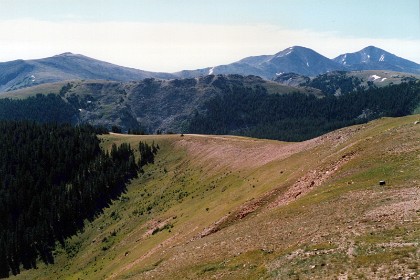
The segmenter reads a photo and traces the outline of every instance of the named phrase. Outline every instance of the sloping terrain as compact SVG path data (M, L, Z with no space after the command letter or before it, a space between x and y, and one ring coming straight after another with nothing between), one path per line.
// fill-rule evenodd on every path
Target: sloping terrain
M135 136L113 134L101 137L103 147L108 148L114 143L129 142L134 148L140 141L153 142L161 146L154 165L147 167L144 174L132 182L124 194L92 222L86 222L85 230L69 240L55 254L55 264L48 266L40 264L37 270L25 271L13 279L281 279L391 279L395 278L414 279L419 276L420 208L420 114L401 118L385 118L362 125L345 128L305 142L289 143L231 136L179 135ZM382 179L386 185L378 185Z
M225 134L288 141L304 141L346 126L363 123L382 117L400 117L417 112L420 104L420 82L413 76L397 76L386 86L379 87L372 81L367 81L361 76L374 77L384 85L388 82L382 73L363 73L331 72L312 79L303 79L308 86L295 87L265 80L256 76L224 75L210 75L198 78L165 80L147 79L137 82L118 82L98 80L82 81L70 81L62 83L46 84L7 93L2 95L0 101L0 119L15 120L40 120L54 122L60 122L65 119L74 124L83 123L103 126L110 131L131 132L135 134L170 133ZM290 75L290 79L300 79L297 75ZM36 98L20 99L36 95ZM61 117L60 110L66 116Z
M141 80L147 78L167 79L182 78L195 78L208 75L229 74L250 75L259 76L270 81L282 74L291 72L312 77L332 71L344 71L379 70L393 71L420 74L420 64L404 59L378 48L370 46L358 52L341 55L334 59L330 59L311 49L299 46L294 46L272 55L264 55L248 57L226 65L220 65L194 70L185 70L174 73L163 73L140 70L116 65L84 56L79 54L65 53L48 58L29 60L18 60L0 63L0 93L11 91L43 84L73 80L100 80L124 82Z
M174 76L166 73L161 73L149 72L120 66L90 58L82 55L69 53L64 53L49 58L30 60L19 60L0 63L0 92L9 91L33 86L41 84L70 80L81 79L97 79L119 81L124 81L139 80L152 77L159 78L170 78Z
M140 125L146 132L153 133L158 130L169 131L182 131L188 118L196 111L201 112L204 102L235 87L263 88L269 93L287 93L296 92L320 95L320 91L315 89L309 90L282 85L271 81L267 81L255 76L223 75L209 75L198 78L164 80L154 79L145 79L141 81L123 82L118 82L98 80L91 80L87 81L79 80L65 82L45 84L1 94L0 98L24 98L41 93L50 93L59 94L79 111L80 122L88 122L95 125L103 125L107 126L116 125L126 131L130 129L139 129Z
M402 72L420 74L420 65L411 61L405 59L397 56L379 48L373 46L369 46L359 51L354 53L349 53L341 55L333 59L336 62L342 65L345 69L350 70L382 70Z
M309 76L314 76L331 71L345 69L340 64L323 56L320 54L308 48L298 46L294 46L279 52L273 55L264 55L245 58L239 61L226 65L221 65L209 68L187 71L182 71L174 74L178 75L181 77L193 77L205 74L231 74L233 73L243 75L257 75L270 80L283 73L287 73L291 72Z
M420 65L414 62L404 59L379 48L372 46L366 47L358 52L345 54L339 56L333 59L328 58L311 49L298 46L294 46L272 55L264 55L248 57L230 64L211 67L195 70L185 70L174 74L180 77L196 77L201 75L214 74L229 74L256 75L271 80L282 74L291 72L301 75L313 77L333 71L348 71L381 70L420 74Z
M400 84L404 82L412 81L420 79L420 75L382 70L366 70L362 71L352 71L348 72L344 71L335 71L322 74L312 78L294 73L284 73L277 76L273 81L286 85L309 89L311 88L322 91L325 95L340 95L361 90L365 90L374 87L382 88L386 86Z

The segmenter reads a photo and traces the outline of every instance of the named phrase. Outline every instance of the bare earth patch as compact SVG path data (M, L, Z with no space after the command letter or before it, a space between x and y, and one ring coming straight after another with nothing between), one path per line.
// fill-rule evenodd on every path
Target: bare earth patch
M288 143L275 141L259 140L241 137L224 136L184 135L186 136L175 144L179 147L182 147L186 149L189 155L196 159L199 164L211 163L212 168L221 167L228 167L233 170L259 167L271 162L284 159L292 155L311 148L318 143L312 140L296 143Z
M384 205L378 207L368 212L363 217L368 220L379 221L407 221L405 222L413 221L419 218L420 208L420 186L416 186L418 187L414 187L402 190L395 190L389 193L388 202Z

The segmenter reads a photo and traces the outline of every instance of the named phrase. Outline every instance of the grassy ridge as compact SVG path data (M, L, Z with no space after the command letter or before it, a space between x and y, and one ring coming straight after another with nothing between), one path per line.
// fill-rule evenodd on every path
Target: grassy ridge
M418 275L419 209L419 124L413 125L420 115L399 118L385 118L361 126L349 127L303 143L286 143L238 137L187 135L136 136L116 135L103 136L102 145L109 148L114 143L155 142L161 147L154 166L147 167L143 176L132 182L125 194L92 223L87 223L84 231L66 242L66 246L56 251L56 264L46 267L42 265L35 271L24 272L16 278L52 279L149 279L153 277L159 279L209 279L215 277L222 279L289 278L336 278L340 276L352 278L388 278L400 275ZM378 180L386 180L387 186L378 187ZM200 238L209 229L214 229L213 233Z

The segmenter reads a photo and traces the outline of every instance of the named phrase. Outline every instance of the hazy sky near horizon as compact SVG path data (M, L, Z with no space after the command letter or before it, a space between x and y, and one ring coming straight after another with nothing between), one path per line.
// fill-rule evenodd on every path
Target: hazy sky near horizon
M0 0L0 61L40 58L66 52L78 53L117 64L145 70L169 72L231 63L247 56L273 54L290 46L299 45L311 48L331 59L343 53L357 51L369 45L374 45L420 64L420 0L316 0L215 0L209 1L187 0L64 0Z

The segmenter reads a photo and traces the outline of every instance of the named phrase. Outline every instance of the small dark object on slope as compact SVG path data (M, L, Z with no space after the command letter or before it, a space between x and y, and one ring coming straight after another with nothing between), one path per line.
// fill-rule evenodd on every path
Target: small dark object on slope
M386 182L384 181L379 181L379 185L382 185L380 186L385 185L386 185Z

